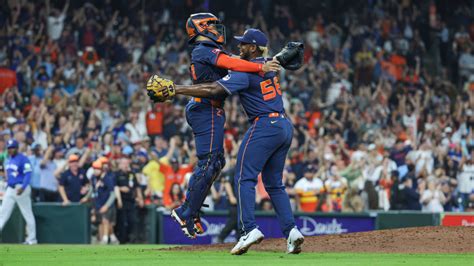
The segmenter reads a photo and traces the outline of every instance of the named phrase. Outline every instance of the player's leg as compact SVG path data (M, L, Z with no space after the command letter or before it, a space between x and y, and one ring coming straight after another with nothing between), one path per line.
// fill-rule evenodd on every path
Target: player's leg
M2 231L6 223L10 217L14 208L15 204L15 200L16 190L10 187L8 187L4 195L2 204L0 207L0 232Z
M288 150L291 144L292 136L292 126L290 122L285 120L280 124L284 129L285 134L282 138L283 142L279 148L274 152L267 162L262 172L262 180L266 190L269 195L277 215L281 229L287 240L287 253L297 254L301 252L301 246L304 242L304 238L297 228L295 222L291 207L289 198L282 180L282 175Z
M36 234L36 225L35 220L32 209L31 194L31 187L28 186L23 192L22 194L16 197L16 200L20 210L26 222L27 226L27 237L26 242L30 244L35 244L37 243Z
M238 153L234 180L234 184L238 204L237 209L238 215L237 219L238 223L238 227L242 235L237 243L231 251L232 255L240 255L246 253L250 246L260 243L264 236L257 227L255 219L255 188L258 179L258 175L262 170L268 159L271 156L278 145L275 144L281 136L278 130L269 130L268 125L270 122L265 119L257 119L253 124L244 137Z
M282 180L282 175L289 146L290 145L284 144L269 158L262 172L262 180L266 190L269 195L279 221L281 229L286 238L288 238L289 233L295 225L295 222L292 211L289 198Z
M203 203L214 180L216 179L225 163L223 155L223 134L225 119L225 114L223 110L209 105L195 104L189 104L186 109L186 118L193 131L198 159L198 163L190 179L187 190L185 203L180 207L172 211L173 218L179 222L185 234L189 237L193 237L195 231L202 234L202 227L199 221L199 212Z

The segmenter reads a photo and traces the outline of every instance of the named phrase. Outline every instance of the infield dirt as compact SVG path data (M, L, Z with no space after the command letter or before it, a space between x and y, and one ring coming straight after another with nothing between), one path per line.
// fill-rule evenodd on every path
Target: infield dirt
M474 227L448 227L434 226L432 227L420 227L386 230L381 230L366 232L306 237L303 247L303 252L339 252L402 253L474 253ZM261 244L252 246L250 250L263 251L276 251L280 252L286 249L286 240L282 239L265 239ZM233 247L233 243L227 244L183 246L172 248L169 250L195 251L229 250Z

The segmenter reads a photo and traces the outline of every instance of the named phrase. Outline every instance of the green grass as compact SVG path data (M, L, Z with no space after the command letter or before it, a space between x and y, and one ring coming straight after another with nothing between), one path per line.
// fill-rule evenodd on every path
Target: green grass
M303 253L299 255L287 255L283 253L249 251L248 253L242 256L230 256L227 251L215 252L183 252L159 250L169 246L157 245L135 245L113 246L81 245L43 245L29 246L0 244L0 265L46 265L50 266L79 265L91 266L96 265L171 265L175 266L184 265L237 265L241 266L258 265L288 265L292 266L301 265L407 265L421 266L426 265L473 265L474 254L372 254L365 253L361 254L351 253Z

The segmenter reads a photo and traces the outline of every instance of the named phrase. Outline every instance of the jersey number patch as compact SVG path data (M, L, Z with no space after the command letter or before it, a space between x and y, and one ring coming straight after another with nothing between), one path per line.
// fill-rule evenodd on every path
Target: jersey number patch
M278 95L282 95L282 93L280 89L280 86L279 81L277 77L272 78L274 79L268 79L261 82L260 83L261 90L263 97L264 101L268 101L273 99L274 98Z

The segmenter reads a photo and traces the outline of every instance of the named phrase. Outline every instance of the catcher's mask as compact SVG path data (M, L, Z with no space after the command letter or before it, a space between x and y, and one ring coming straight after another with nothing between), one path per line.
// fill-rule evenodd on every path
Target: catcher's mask
M186 29L189 39L189 43L192 43L196 38L199 35L207 37L219 44L225 44L225 29L224 25L220 23L219 19L214 15L210 13L197 13L191 15L188 19L186 25Z

